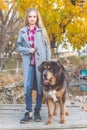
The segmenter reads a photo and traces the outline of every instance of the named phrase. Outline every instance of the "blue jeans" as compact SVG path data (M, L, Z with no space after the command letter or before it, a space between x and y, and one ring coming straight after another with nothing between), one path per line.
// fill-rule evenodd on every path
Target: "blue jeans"
M25 93L25 97L26 109L27 111L32 112L32 93L33 87L33 83L36 82L36 88L37 86L37 85L36 78L37 80L36 75L36 70L34 65L32 65L29 67L28 80L27 93L26 95ZM41 110L42 102L42 94L38 94L38 90L37 92L36 101L36 105L34 109L37 111L40 111Z

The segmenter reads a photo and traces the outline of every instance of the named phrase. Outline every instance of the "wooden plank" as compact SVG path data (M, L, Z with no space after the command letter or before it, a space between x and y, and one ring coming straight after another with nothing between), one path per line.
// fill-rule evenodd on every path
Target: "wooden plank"
M3 104L5 105L1 104L0 105L0 110L4 109L5 110L10 109L8 110L15 109L24 109L25 107L25 105L23 104Z
M15 104L9 105L10 104L6 105L0 105L0 130L30 130L28 129L33 130L61 130L59 129L66 130L64 129L69 130L73 130L71 129L78 130L87 130L87 113L79 107L74 106L68 107L67 107L69 112L70 112L69 116L67 116L67 120L66 124L60 124L59 119L60 119L59 112L57 117L56 115L52 124L53 125L45 125L48 118L48 114L46 105L43 105L41 112L42 122L34 122L34 118L31 123L30 121L28 124L20 124L20 119L23 117L25 109L25 105L23 104ZM34 108L34 105L33 106Z
M10 109L8 110L15 109L25 109L25 104L0 104L0 110L5 109L3 110L7 109L5 110ZM72 104L69 102L67 102L66 106L69 107L79 107L79 104L75 103L77 104ZM43 104L43 107L46 107L46 104ZM35 106L35 104L32 105Z

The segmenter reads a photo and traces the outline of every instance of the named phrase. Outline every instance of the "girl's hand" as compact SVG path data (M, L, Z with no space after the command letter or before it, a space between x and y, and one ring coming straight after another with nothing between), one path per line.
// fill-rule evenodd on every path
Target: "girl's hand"
M31 48L30 51L31 54L34 54L35 50L35 48Z

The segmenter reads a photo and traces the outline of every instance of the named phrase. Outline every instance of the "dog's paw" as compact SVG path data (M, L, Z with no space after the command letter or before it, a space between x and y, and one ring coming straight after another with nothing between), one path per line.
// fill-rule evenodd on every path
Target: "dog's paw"
M52 120L48 120L46 123L46 125L48 125L52 124Z
M66 123L66 119L64 118L60 120L61 125L62 124L65 124Z

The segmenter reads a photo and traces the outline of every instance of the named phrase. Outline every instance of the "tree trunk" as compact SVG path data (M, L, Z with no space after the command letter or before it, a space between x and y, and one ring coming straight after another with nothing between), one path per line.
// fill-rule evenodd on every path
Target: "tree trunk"
M2 71L4 66L3 61L3 55L4 54L0 53L0 73Z

